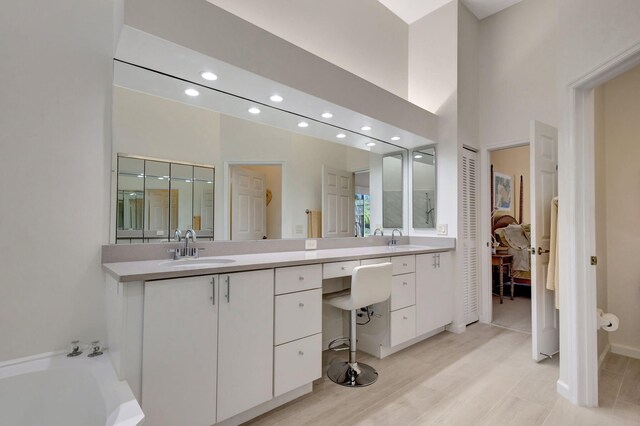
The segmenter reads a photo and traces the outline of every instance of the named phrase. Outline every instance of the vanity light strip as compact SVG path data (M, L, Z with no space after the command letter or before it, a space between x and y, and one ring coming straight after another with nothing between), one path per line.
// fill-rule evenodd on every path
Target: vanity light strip
M330 124L315 118L302 115L264 102L258 101L242 96L216 88L211 87L198 82L193 81L150 68L141 65L115 58L114 61L124 64L132 66L164 76L201 87L205 89L211 90L253 103L293 115L293 116L302 118L338 129L386 144L393 146L401 150L405 150L408 149L385 140L379 139L367 134L338 126L334 124Z

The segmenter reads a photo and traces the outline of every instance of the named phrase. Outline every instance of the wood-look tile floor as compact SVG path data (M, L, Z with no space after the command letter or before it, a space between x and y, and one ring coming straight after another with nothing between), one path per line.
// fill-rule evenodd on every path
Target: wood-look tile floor
M502 305L499 301L499 296L493 296L493 324L531 334L531 299L526 297L516 296L513 301L507 296L504 297Z
M640 425L640 406L636 405L640 397L640 362L623 361L612 355L603 369L603 408L591 409L574 406L556 393L556 382L558 375L558 358L538 363L531 361L531 335L484 324L475 324L459 335L445 332L381 360L359 353L359 360L375 367L380 375L376 384L365 388L349 389L330 382L325 376L314 383L313 392L253 420L251 424L264 425L439 425ZM347 353L325 353L325 367L335 360L346 358Z

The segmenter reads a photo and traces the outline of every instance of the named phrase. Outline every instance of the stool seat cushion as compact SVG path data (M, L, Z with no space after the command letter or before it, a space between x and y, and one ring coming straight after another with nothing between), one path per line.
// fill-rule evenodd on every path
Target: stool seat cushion
M335 307L341 309L350 311L356 309L361 308L359 307L352 306L352 300L350 290L346 290L342 291L328 294L323 296L324 303Z

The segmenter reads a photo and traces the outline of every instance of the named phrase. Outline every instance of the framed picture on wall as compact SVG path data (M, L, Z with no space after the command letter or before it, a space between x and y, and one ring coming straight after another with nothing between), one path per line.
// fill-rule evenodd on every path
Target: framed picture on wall
M493 185L494 191L494 209L501 211L512 211L512 178L511 176L495 172Z

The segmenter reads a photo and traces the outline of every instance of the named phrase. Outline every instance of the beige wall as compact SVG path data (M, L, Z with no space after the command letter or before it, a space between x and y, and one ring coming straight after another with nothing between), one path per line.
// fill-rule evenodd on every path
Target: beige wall
M618 348L627 348L633 350L640 358L640 268L639 255L640 229L637 225L640 217L640 150L640 119L640 66L606 83L603 90L604 104L604 180L596 187L602 190L599 197L606 207L605 215L606 229L606 274L608 311L612 312L620 318L620 327L618 331L609 333L609 339L614 351Z
M105 337L104 281L101 269L101 245L108 242L111 90L114 31L118 31L118 1L63 0L56 2L4 2L0 16L0 49L3 59L0 63L0 191L0 222L2 230L0 245L0 361L68 348L68 343L75 338L87 342Z
M496 217L506 214L513 216L518 220L519 218L520 176L523 175L523 223L531 224L531 211L530 202L531 198L530 187L530 148L528 145L515 148L504 149L491 152L491 163L494 167L494 172L505 174L512 177L512 194L513 200L511 212L497 212Z
M403 98L407 99L407 49L408 25L379 2L368 0L325 0L320 2L312 0L269 0L207 0L210 2L306 50Z
M479 138L481 145L524 140L529 139L529 121L535 119L558 127L556 82L557 54L557 0L525 0L481 21L480 20L479 79Z

